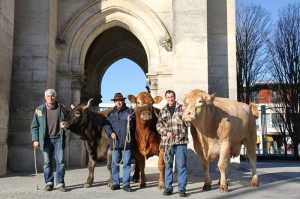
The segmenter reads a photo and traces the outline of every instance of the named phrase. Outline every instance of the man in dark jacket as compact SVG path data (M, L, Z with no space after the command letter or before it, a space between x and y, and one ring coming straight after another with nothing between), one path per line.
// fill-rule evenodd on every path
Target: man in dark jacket
M53 190L54 184L53 167L53 163L52 159L54 154L56 165L56 189L62 191L66 191L64 179L65 171L64 157L65 139L65 134L64 130L60 128L60 123L64 118L67 111L65 107L60 104L56 101L56 91L53 89L47 89L45 92L45 103L37 107L34 114L31 126L31 129L33 145L36 148L40 147L40 149L43 153L44 161L44 175L46 186L44 191L49 191Z
M126 106L125 99L121 93L115 93L113 100L115 105L114 108L108 115L104 126L106 133L110 139L110 147L112 151L112 165L113 185L110 189L115 190L120 189L119 174L119 166L123 161L123 190L127 192L131 192L130 184L131 162L131 149L130 129L129 122L132 118L130 117L134 114L134 110Z

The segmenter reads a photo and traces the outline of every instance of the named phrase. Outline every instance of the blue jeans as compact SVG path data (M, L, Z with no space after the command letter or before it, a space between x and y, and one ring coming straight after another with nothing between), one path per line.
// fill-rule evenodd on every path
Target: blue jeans
M112 151L112 169L113 185L120 185L119 176L119 171L120 169L118 164L119 164L123 155L123 187L125 186L129 186L130 184L131 165L131 150L128 149L124 151L123 149L117 149Z
M61 138L57 138L55 139L45 139L43 155L44 159L44 173L45 183L52 183L53 186L54 184L53 166L53 154L54 154L56 165L56 185L60 184L60 183L64 184L65 166L64 161L63 163L64 156L64 152L62 148L62 145Z
M173 184L173 170L172 172L173 167L174 155L177 157L175 158L178 174L177 176L178 180L178 191L186 191L187 179L187 169L186 165L187 159L187 144L181 144L179 145L173 145L169 150L169 154L165 154L165 185L166 189L169 189L173 191L172 182ZM165 147L165 151L167 151L166 149Z

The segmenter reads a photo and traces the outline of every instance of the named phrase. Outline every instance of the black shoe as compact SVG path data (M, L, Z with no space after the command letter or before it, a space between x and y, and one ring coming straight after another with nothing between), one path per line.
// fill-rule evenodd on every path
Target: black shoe
M188 195L184 192L186 191L180 191L179 194L180 197L187 197Z
M66 188L65 185L62 185L56 188L56 189L62 192L66 192Z
M172 195L173 193L171 189L166 189L163 193L163 195L168 196Z
M132 192L132 188L131 190L130 186L126 185L128 186L124 186L123 189L124 191L128 192Z
M111 188L111 190L116 190L120 189L120 185L112 185Z
M47 184L44 190L47 191L52 191L53 189L53 185L49 184Z

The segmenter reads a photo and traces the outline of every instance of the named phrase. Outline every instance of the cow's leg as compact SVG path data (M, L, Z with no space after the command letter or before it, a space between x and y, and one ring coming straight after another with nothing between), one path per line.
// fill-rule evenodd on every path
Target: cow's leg
M108 149L107 154L107 168L109 173L108 186L111 187L112 185L112 171L111 167L112 163L112 153L110 149Z
M228 187L226 175L227 170L229 161L229 155L230 149L229 142L228 140L224 140L221 145L220 155L218 163L218 169L219 167L221 177L220 178L220 184L219 191L222 192L228 192Z
M85 183L84 182L84 187L87 188L92 186L94 179L94 174L95 162L89 154L89 156L88 169L89 173L88 177Z
M134 171L131 181L135 183L139 182L140 174L140 170L139 166L138 161L135 161Z
M139 158L138 152L134 150L132 150L132 153L135 159L135 162L134 173L132 177L131 181L135 183L139 182L140 174L140 170L138 156Z
M163 189L165 188L164 179L164 174L165 168L164 159L163 155L164 157L164 151L162 147L161 148L159 153L158 168L160 173L159 178L159 183L158 187L159 189Z
M200 158L201 162L204 172L204 184L202 188L204 191L208 191L211 190L211 182L212 184L209 172L209 161L204 158L205 157L198 154L199 158Z
M244 141L245 148L246 146L247 155L252 171L252 175L251 186L256 187L260 186L259 185L259 182L258 177L256 171L256 162L257 164L256 155L255 146L256 140L250 144L246 141L245 143Z
M141 174L140 179L140 188L142 188L146 187L146 183L145 168L145 159L144 157L140 159L142 160L139 162L140 166L139 166Z
M204 173L205 177L204 178L204 184L202 188L205 191L211 190L211 180L209 172L209 162L207 158L205 158L204 153L207 154L207 152L208 146L204 145L201 141L202 136L201 132L197 132L196 127L195 129L194 125L191 125L190 130L193 140L194 144L194 148L200 160Z
M139 187L141 188L146 187L146 183L145 168L145 157L139 153L135 151L134 154L136 161L138 164L140 171L141 175L140 173L140 180L139 180L140 182Z

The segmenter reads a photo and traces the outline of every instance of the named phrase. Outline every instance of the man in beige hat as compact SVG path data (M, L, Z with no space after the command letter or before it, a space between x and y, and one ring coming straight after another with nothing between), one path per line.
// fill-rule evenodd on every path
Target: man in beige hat
M131 192L130 184L131 162L131 140L126 139L129 133L127 130L128 116L133 116L134 110L126 106L125 99L121 93L116 93L111 101L113 100L115 105L113 109L108 115L104 126L106 133L110 139L110 148L112 151L112 159L113 157L112 165L113 185L111 186L111 190L115 190L120 189L119 174L119 163L123 162L123 190L127 192ZM135 120L131 119L130 125L132 126L134 125L134 121Z

